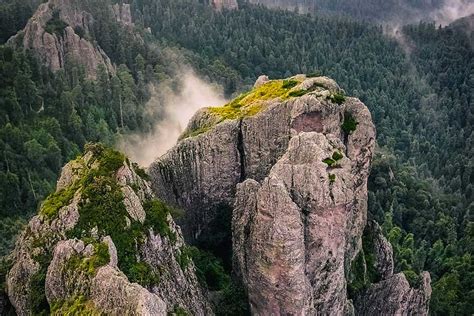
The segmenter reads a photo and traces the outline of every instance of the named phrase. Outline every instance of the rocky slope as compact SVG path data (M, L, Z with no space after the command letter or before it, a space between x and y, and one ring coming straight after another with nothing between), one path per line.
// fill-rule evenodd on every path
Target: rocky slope
M102 66L110 73L115 71L111 61L102 49L91 39L92 27L95 18L86 10L86 3L78 0L51 0L40 5L34 15L28 22L25 29L9 40L10 44L32 50L44 64L54 71L61 69L65 66L66 61L71 60L83 65L89 78L95 79L98 68ZM130 5L118 5L109 9L116 14L118 20L124 24L131 25Z
M224 209L232 208L232 233L234 260L234 273L245 283L252 312L259 315L274 314L363 314L408 314L416 310L418 314L427 314L427 304L430 294L429 276L425 275L419 289L412 289L402 274L393 275L393 264L390 246L380 234L371 234L364 244L377 245L364 252L362 238L367 220L367 180L375 144L375 129L368 110L358 99L347 97L335 82L328 78L299 75L285 80L269 80L264 75L257 80L254 89L221 108L207 108L198 112L191 121L178 144L149 168L154 191L168 203L183 208L186 212L182 225L185 236L192 243L213 234L213 223ZM372 267L374 259L380 272L367 275L367 266Z
M83 156L69 163L64 167L55 192L44 201L38 215L32 219L18 241L12 257L13 265L7 276L7 290L9 298L18 315L36 315L42 313L51 313L57 315L73 314L150 315L163 315L174 312L185 312L195 315L212 315L210 306L197 281L192 261L185 259L184 244L179 227L174 224L170 214L171 209L155 198L149 186L144 172L119 153L99 145L90 145Z

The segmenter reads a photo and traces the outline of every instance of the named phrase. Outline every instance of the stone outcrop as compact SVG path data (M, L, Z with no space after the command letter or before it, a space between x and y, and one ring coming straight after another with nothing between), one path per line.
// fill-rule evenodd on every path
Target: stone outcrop
M76 0L51 0L40 5L35 13L21 32L9 40L10 44L21 46L34 52L42 62L54 71L64 68L66 61L70 60L83 65L89 78L94 79L98 69L102 66L110 73L115 72L114 66L103 50L96 44L89 40L94 17L84 9L84 5L82 1ZM126 13L125 6L123 10L119 8L120 19L125 22Z
M336 82L326 77L309 77L299 75L283 80L270 80L262 75L253 90L240 96L224 107L201 109L191 120L177 145L149 167L153 190L167 202L185 210L185 215L181 225L186 239L193 243L213 231L205 231L225 207L233 207L232 230L235 275L242 280L247 290L252 313L259 315L359 314L364 315L378 314L373 308L389 297L395 302L384 310L402 312L416 311L426 315L429 296L429 279L425 279L425 287L421 290L412 288L393 274L392 250L376 223L369 223L370 243L363 249L363 233L367 223L367 182L371 160L375 145L375 129L368 109L356 98L346 97ZM361 299L365 294L371 302L370 307L364 307L354 294ZM369 249L377 259L373 262L366 261L364 255ZM354 274L362 275L357 286L352 285ZM378 277L372 280L366 274L375 270ZM376 294L381 290L376 286L384 286L385 294ZM357 291L349 293L349 286Z
M85 155L66 165L58 182L58 190L42 204L39 214L33 218L18 240L13 255L13 266L7 276L7 293L19 316L52 312L56 314L67 314L72 307L76 313L78 307L83 314L142 315L166 315L178 308L194 315L211 315L212 311L205 295L197 281L194 265L190 259L184 266L182 262L184 243L179 227L174 224L167 206L155 198L146 179L145 173L119 153L98 145L90 145Z
M431 295L430 276L428 272L422 272L419 283L415 287L411 286L406 277L403 273L394 274L393 250L389 242L383 235L381 229L377 223L373 221L369 221L364 233L363 242L363 259L365 266L365 277L360 271L364 269L355 269L362 275L356 276L359 278L364 278L366 283L360 290L355 293L354 301L355 315L427 315L429 308L429 302Z
M211 4L216 10L229 9L229 10L238 9L238 5L237 0L210 0L211 2Z
M131 12L131 8L130 4L122 3L124 4L118 4L113 5L112 8L116 18L116 20L126 26L133 26L132 16Z

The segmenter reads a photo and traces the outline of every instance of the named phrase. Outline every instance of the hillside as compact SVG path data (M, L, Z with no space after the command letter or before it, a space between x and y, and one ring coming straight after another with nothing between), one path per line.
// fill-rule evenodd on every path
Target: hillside
M395 273L404 271L411 283L419 283L418 274L425 270L431 273L433 292L430 309L434 315L473 314L472 215L473 200L472 93L473 49L468 17L442 29L428 22L407 26L400 33L402 41L387 37L379 27L345 18L323 15L308 16L272 10L243 3L238 10L218 11L200 1L178 0L130 1L130 11L133 27L124 25L122 16L116 16L112 2L87 0L80 3L82 10L92 17L85 34L71 27L81 42L86 41L109 58L114 71L98 73L92 81L86 65L68 60L58 69L51 68L32 50L23 51L24 45L7 45L0 48L1 95L0 118L0 147L3 157L0 161L0 244L2 254L12 249L15 235L35 212L38 204L53 190L62 165L77 156L88 141L100 141L112 145L129 132L151 132L161 112L150 113L146 105L151 95L147 85L166 82L176 91L180 89L180 64L192 65L200 76L223 86L227 97L236 96L251 86L262 73L272 78L286 78L298 73L323 74L335 79L348 95L354 95L368 106L377 130L377 146L368 183L368 217L378 221L393 247ZM22 17L18 19L0 19L3 40L26 27L38 2L2 1L2 14ZM65 43L52 29L44 30L60 43ZM220 249L228 249L228 244L213 250L218 257L226 258ZM67 16L59 14L59 20L72 26ZM227 260L223 266L230 267L232 263ZM231 224L228 216L224 223Z

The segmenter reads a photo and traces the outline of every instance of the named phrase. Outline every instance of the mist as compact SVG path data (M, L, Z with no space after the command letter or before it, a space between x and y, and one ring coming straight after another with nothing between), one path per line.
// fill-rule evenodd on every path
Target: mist
M160 119L154 126L151 133L147 134L139 134L125 135L119 142L119 148L127 154L131 159L144 167L148 167L154 160L165 153L176 144L179 137L196 111L204 107L224 105L227 101L223 96L223 91L221 87L213 85L198 77L192 69L186 67L179 71L173 81L169 81L158 85L153 85L149 87L152 96L147 105L147 110L150 114L160 112ZM178 86L177 92L174 83Z
M431 13L430 18L440 25L445 26L460 18L474 14L474 1L470 0L445 0L443 6L439 9Z

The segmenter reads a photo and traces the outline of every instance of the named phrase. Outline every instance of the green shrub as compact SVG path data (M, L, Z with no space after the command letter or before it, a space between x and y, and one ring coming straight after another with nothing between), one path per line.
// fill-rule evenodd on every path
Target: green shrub
M176 305L173 309L172 311L168 312L168 316L188 316L189 314L185 309L180 306Z
M307 78L319 77L322 76L322 72L318 70L317 70L313 72L311 72L307 74L306 75Z
M221 260L210 253L191 246L186 246L181 249L181 253L177 258L180 265L185 270L191 261L193 261L196 268L196 275L201 285L212 291L222 290L229 285L231 281L230 276L226 273Z
M352 132L356 130L358 123L352 115L351 113L347 112L344 115L344 121L342 125L341 126L342 129L346 135L350 135Z
M137 175L141 177L142 179L146 181L150 181L150 177L149 176L144 169L143 169L136 163L132 163L133 170L135 171Z
M60 208L68 205L72 199L78 187L74 185L68 187L57 192L51 193L42 204L40 209L40 213L50 219L54 218L58 215Z
M306 94L311 91L305 90L298 90L296 91L291 91L289 94L290 97L298 97L302 96Z
M333 93L327 97L327 99L334 103L341 105L342 104L346 101L346 98L344 94L340 93Z
M68 24L61 20L60 17L59 11L55 10L54 12L53 10L52 18L48 21L47 22L45 26L45 31L51 34L61 36L64 34L64 30L68 25Z
M158 232L161 236L165 236L169 238L172 243L176 242L177 238L176 234L170 229L168 219L168 214L170 214L170 210L171 208L161 201L156 199L145 202L143 206L146 212L145 226L151 228L156 232Z
M296 80L289 79L291 80L284 80L283 83L282 88L285 89L290 89L294 87L300 83Z
M330 183L334 183L336 179L336 175L334 174L329 174L329 177Z
M326 158L321 162L323 162L329 166L330 167L334 166L336 162L334 159L330 158Z
M338 161L342 159L343 158L343 154L338 151L335 151L332 156L332 158L334 161Z

